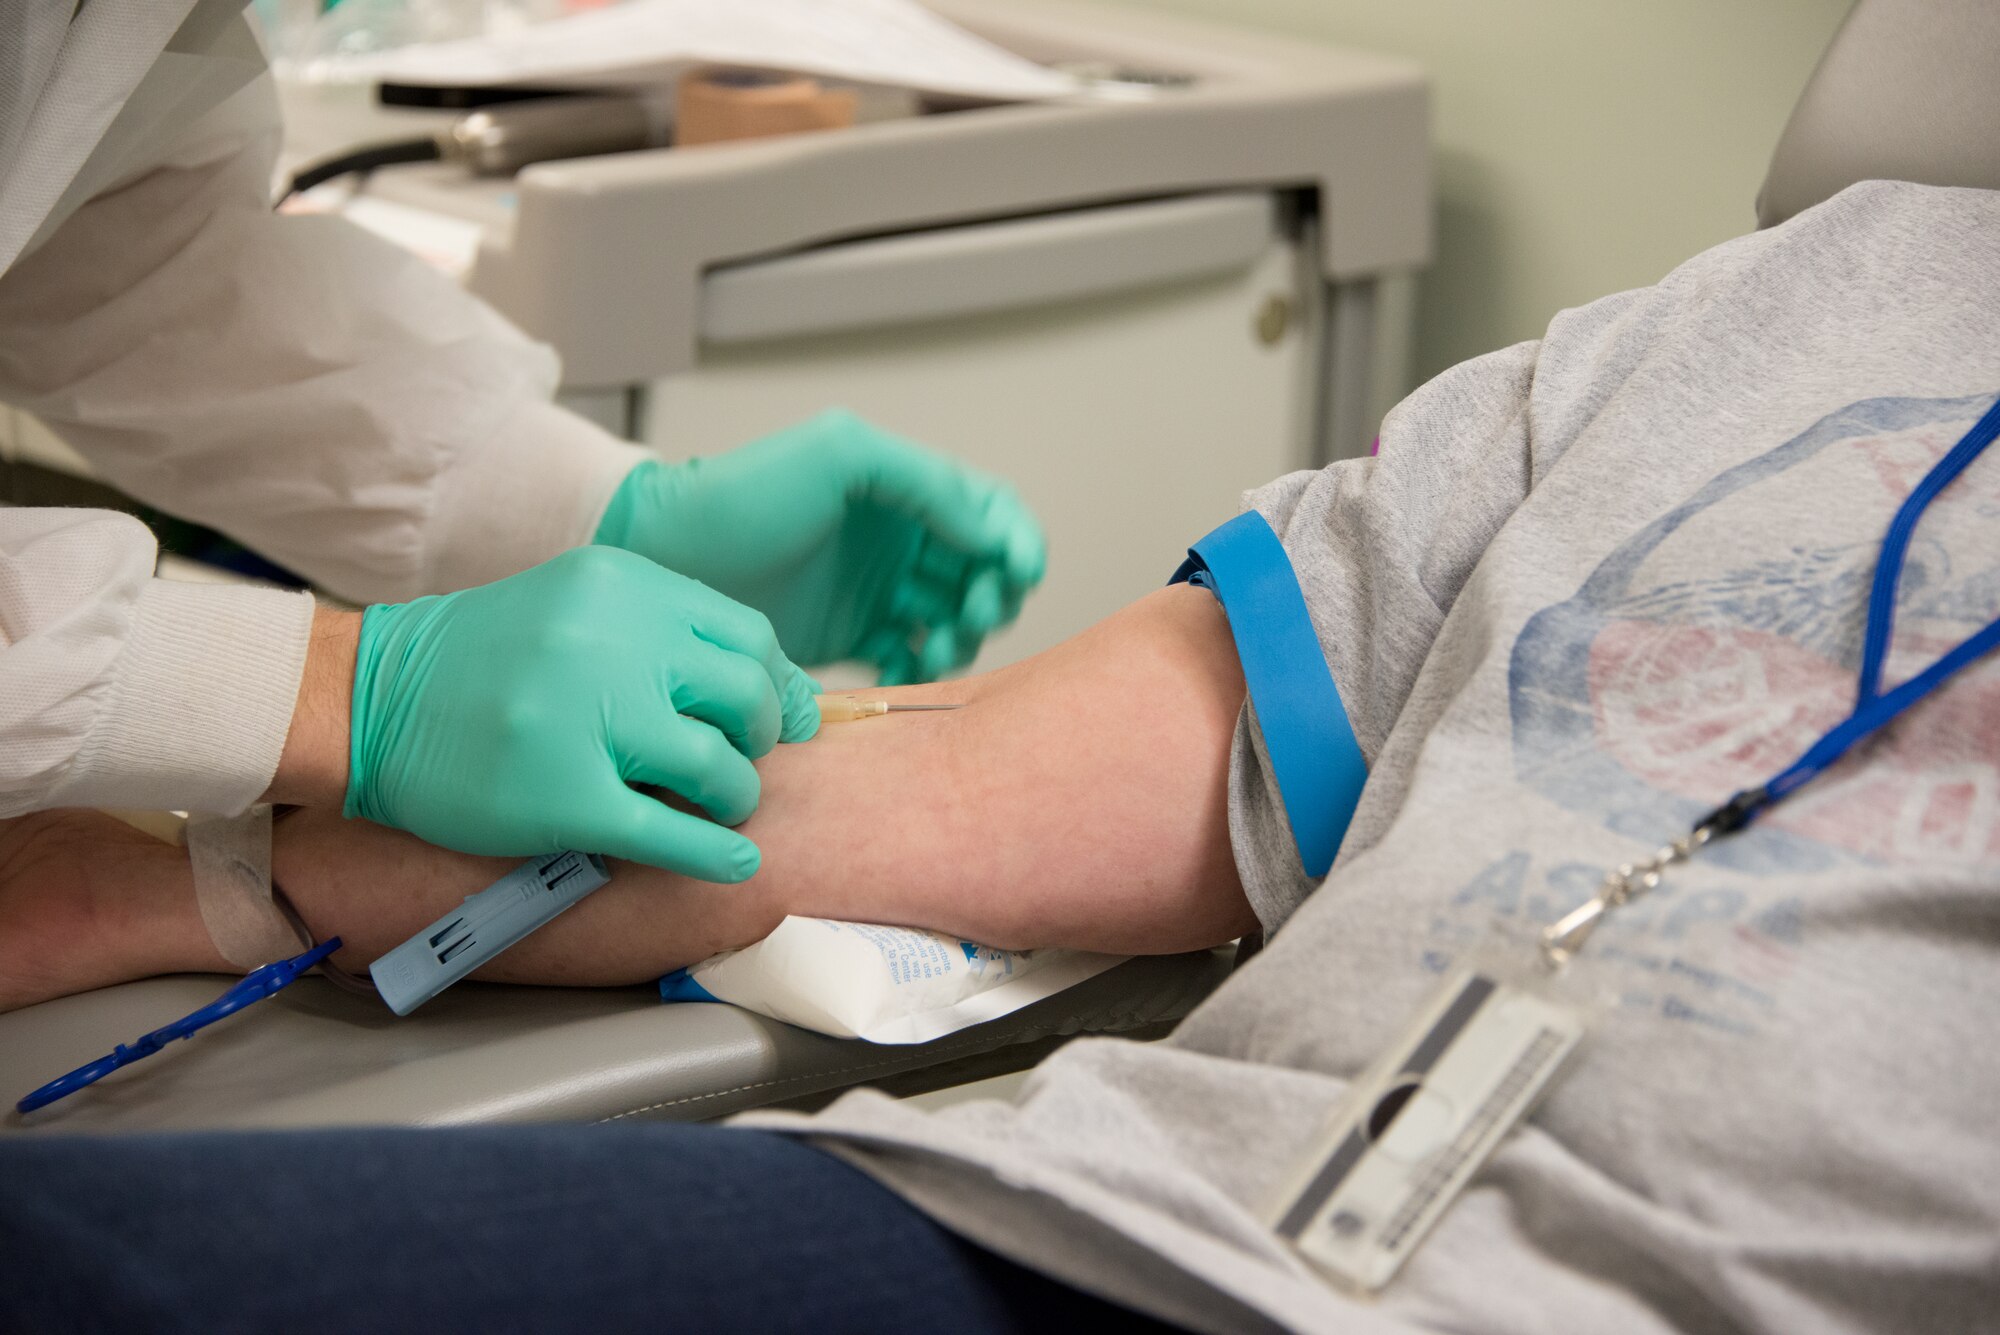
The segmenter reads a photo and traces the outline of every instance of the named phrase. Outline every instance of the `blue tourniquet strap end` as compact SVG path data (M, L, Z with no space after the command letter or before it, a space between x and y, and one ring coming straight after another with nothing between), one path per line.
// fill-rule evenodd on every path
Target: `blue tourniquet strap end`
M1185 582L1210 589L1223 605L1272 768L1305 873L1318 879L1328 872L1359 802L1368 770L1317 635L1294 570L1280 540L1262 515L1251 509L1199 540L1169 584Z
M702 1002L713 1003L718 999L691 976L688 969L683 968L661 977L657 985L662 1000L669 1003Z

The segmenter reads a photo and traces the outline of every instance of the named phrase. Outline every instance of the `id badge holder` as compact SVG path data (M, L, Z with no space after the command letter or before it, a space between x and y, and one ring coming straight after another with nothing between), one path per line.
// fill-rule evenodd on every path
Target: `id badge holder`
M1388 1283L1513 1127L1530 1111L1583 1040L1592 1007L1577 986L1534 969L1525 946L1519 950L1488 950L1450 972L1373 1065L1355 1081L1276 1198L1267 1220L1323 1277L1351 1293L1374 1294Z

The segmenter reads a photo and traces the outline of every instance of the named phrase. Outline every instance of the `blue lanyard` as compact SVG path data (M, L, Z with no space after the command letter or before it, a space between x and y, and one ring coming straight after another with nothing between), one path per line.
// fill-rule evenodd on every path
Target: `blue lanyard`
M1862 739L1874 734L1965 667L2000 645L2000 619L1995 620L1938 658L1929 667L1889 691L1882 690L1882 676L1893 630L1896 595L1909 542L1925 510L2000 434L2000 403L1998 399L1958 443L1932 468L1900 506L1885 535L1873 577L1855 707L1848 717L1818 740L1792 764L1763 785L1740 792L1698 824L1718 835L1734 832L1829 768Z

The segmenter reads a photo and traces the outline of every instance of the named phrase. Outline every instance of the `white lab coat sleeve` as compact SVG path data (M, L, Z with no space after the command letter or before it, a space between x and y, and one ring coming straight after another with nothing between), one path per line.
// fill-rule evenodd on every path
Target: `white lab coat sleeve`
M273 215L267 201L278 137L275 95L265 76L190 124L155 163L96 194L0 278L0 399L37 414L117 487L170 513L213 527L353 601L386 601L489 582L589 540L613 490L645 453L551 403L558 361L432 267L337 217Z
M275 774L299 690L313 615L312 596L258 587L170 582L153 577L156 549L149 530L127 514L80 509L0 509L0 818L49 807L85 806L238 812L256 800Z

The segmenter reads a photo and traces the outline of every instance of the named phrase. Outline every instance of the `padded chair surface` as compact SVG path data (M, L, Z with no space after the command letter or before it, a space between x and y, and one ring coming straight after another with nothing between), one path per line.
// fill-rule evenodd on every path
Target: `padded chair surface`
M383 1124L427 1125L616 1119L704 1120L762 1105L805 1102L852 1085L903 1081L918 1089L1027 1066L1064 1035L1156 1033L1186 1013L1228 973L1231 950L1133 960L1007 1017L919 1046L882 1046L826 1037L719 1004L662 1004L653 989L550 989L464 983L406 1019L312 977L34 1114L13 1113L12 1102L45 1082L212 1000L229 984L219 976L170 976L69 997L0 1016L0 1093L8 1110L0 1134Z
M2000 0L1860 0L1833 40L1801 96L1782 135L1757 202L1759 226L1771 227L1862 180L1885 179L2000 190Z

